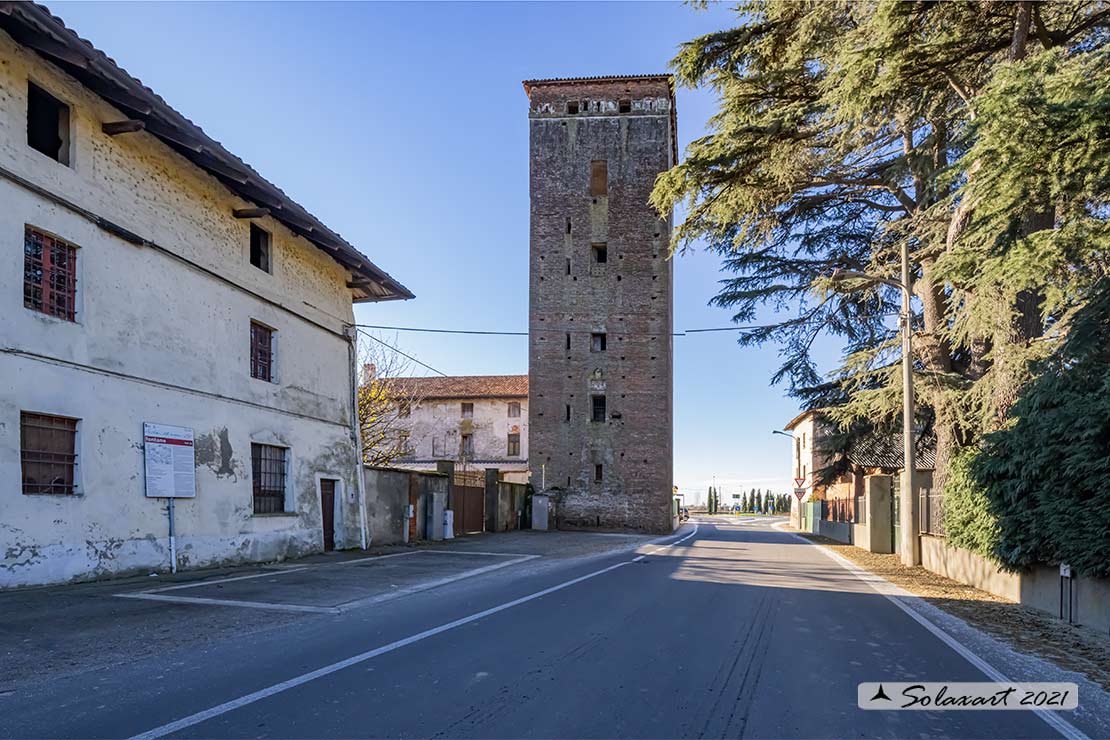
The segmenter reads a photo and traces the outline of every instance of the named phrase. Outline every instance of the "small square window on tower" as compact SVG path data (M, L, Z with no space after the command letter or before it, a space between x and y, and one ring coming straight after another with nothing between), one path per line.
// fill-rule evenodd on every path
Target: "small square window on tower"
M579 110L579 105L578 101L568 101L566 104L566 110L568 115L574 115L578 114Z
M619 113L631 113L631 100L623 99L618 102L618 107Z
M33 83L28 83L27 142L30 147L58 162L68 166L70 162L70 108Z
M607 341L607 335L604 333L591 333L591 352L601 352L606 351Z
M607 244L603 243L596 243L591 245L592 256L595 263L607 263Z
M608 178L607 169L607 161L603 160L592 160L591 165L590 190L590 196L597 196L608 195L607 182Z
M271 234L253 223L250 223L250 264L268 273L271 272Z

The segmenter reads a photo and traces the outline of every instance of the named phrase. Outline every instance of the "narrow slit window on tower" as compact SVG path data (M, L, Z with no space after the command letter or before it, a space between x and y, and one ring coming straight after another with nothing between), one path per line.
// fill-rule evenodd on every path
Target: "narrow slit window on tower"
M28 83L27 138L27 142L30 147L64 165L70 165L70 108L33 83Z
M591 249L594 262L599 263L607 263L607 243L596 243L591 245Z
M566 231L567 235L572 233L572 223L570 218L568 217L566 220Z
M592 160L591 165L590 190L590 196L598 196L607 195L607 183L608 177L606 160Z
M595 464L594 469L594 480L597 484L603 482L603 464Z
M606 351L607 343L607 335L604 333L591 333L591 352L601 352Z
M574 115L578 114L579 110L579 105L578 101L568 101L566 105L567 113L569 115Z
M566 404L565 409L565 421L569 422L571 419L571 408L570 404Z
M566 350L570 351L571 347L571 335L568 331L565 336L565 342Z
M606 397L603 395L594 395L592 398L592 422L599 423L605 422L606 418Z
M570 258L566 258L566 275L570 276L571 272L571 262Z

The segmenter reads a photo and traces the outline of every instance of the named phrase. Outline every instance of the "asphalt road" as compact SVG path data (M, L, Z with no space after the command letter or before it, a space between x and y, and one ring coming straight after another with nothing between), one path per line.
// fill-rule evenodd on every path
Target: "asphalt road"
M944 643L817 548L769 527L770 522L721 517L686 526L667 543L540 567L504 568L384 603L335 614L316 615L255 634L232 635L117 666L51 679L0 700L0 735L7 737L481 737L485 738L856 737L1056 737L1056 733L1036 715L1024 712L865 712L856 708L856 684L865 681L985 681L986 677ZM197 604L190 609L235 609Z

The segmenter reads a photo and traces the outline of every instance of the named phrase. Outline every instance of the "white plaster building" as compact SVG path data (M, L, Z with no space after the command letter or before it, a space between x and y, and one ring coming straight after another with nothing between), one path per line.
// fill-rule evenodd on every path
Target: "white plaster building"
M528 375L507 376L467 376L388 379L399 397L410 399L401 403L396 426L401 437L397 446L410 452L395 462L396 467L419 470L435 470L437 461L454 460L457 470L481 470L494 467L501 471L503 481L528 483Z
M186 427L195 433L195 498L176 500L177 557L179 568L277 559L325 549L330 519L336 548L360 546L366 534L353 396L355 388L352 302L403 299L412 294L306 211L37 4L0 2L0 548L0 587L68 581L169 568L167 499L146 497L144 422Z

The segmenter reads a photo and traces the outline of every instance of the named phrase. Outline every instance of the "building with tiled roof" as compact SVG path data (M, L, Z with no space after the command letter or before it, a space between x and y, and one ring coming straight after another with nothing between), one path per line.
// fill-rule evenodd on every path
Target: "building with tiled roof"
M435 470L438 461L453 460L457 470L499 469L505 481L528 482L528 401L529 379L527 375L474 376L383 378L382 382L398 400L397 419L394 425L398 438L388 442L408 453L391 464L397 467L419 470Z

